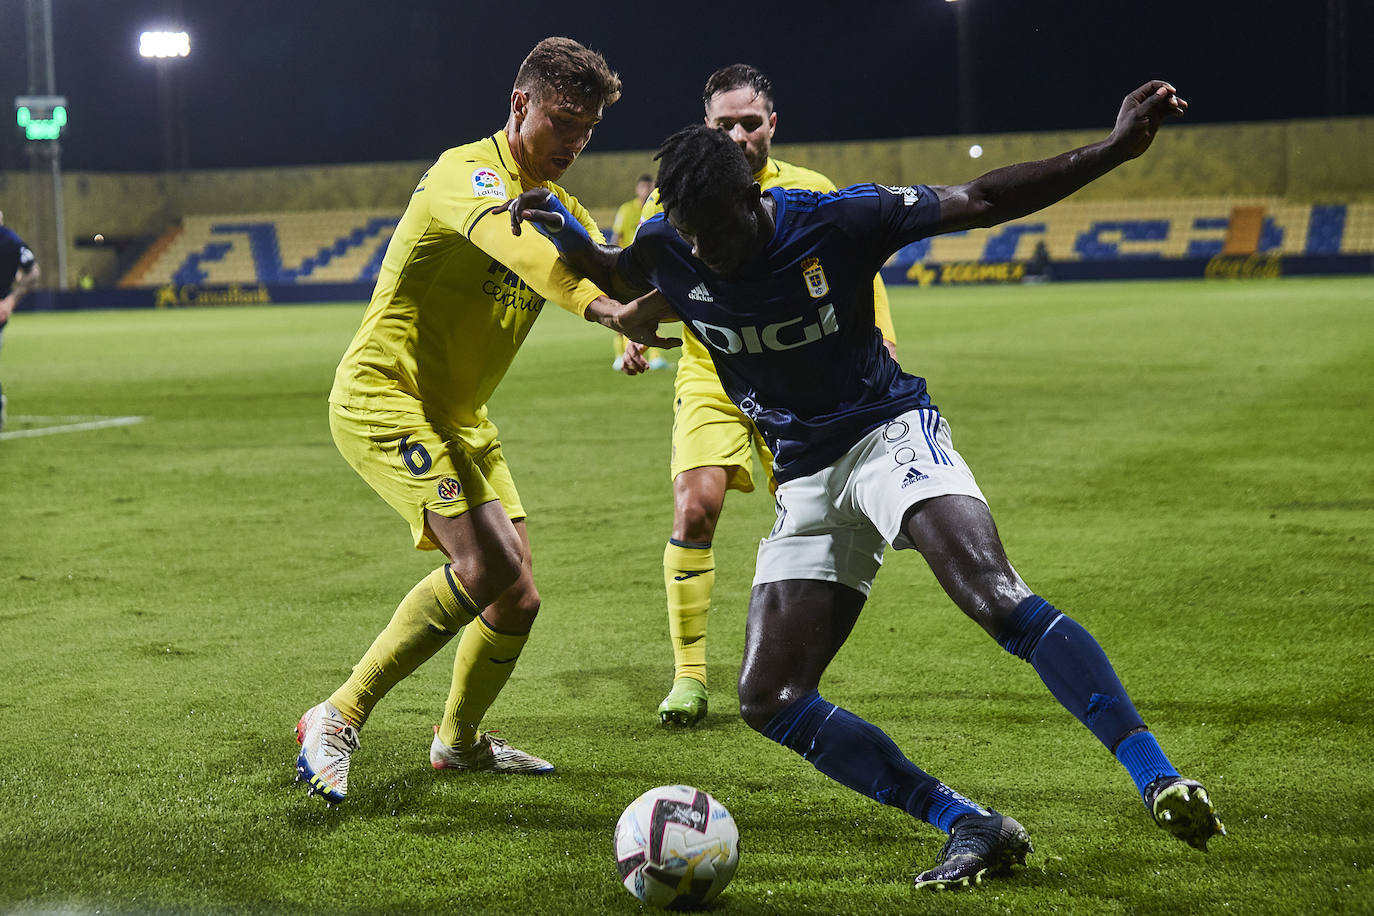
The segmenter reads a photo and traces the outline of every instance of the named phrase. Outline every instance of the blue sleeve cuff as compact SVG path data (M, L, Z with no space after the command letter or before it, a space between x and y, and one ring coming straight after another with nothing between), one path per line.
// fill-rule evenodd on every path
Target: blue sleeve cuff
M568 254L591 249L593 244L590 236L583 225L578 221L557 196L550 196L546 205L549 211L560 214L563 218L563 225L560 230L554 231L539 223L535 223L536 229L550 239L561 254Z

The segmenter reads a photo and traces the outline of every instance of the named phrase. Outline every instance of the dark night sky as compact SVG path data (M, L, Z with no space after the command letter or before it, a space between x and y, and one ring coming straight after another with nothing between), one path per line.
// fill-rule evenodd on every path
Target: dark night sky
M779 143L953 134L959 129L953 4L937 0L777 3L778 16L749 15L747 3L692 2L592 5L578 2L381 2L284 0L53 0L57 90L68 97L71 123L62 147L67 169L151 170L163 164L155 65L136 56L138 32L167 20L162 11L176 9L192 40L192 57L177 63L193 168L429 159L445 148L491 132L503 125L514 71L529 48L547 34L566 34L602 51L626 87L592 141L591 150L644 149L701 114L699 93L706 76L719 65L751 61L771 75L778 90ZM1329 115L1327 0L1199 0L1186 4L1125 3L1114 0L962 0L970 4L977 126L986 132L1108 127L1123 95L1150 77L1169 78L1191 104L1191 123L1319 117ZM1374 0L1345 0L1347 59L1345 115L1374 115ZM6 98L28 91L23 0L0 0L0 85ZM0 168L24 168L23 142L13 126L0 137Z

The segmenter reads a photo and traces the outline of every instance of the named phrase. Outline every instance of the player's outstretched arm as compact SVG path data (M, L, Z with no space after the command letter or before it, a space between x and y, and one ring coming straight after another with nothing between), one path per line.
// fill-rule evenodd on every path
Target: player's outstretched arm
M1049 159L1013 165L991 171L967 184L934 188L942 209L935 234L996 225L1035 212L1064 198L1127 161L1143 154L1150 146L1160 125L1167 119L1182 117L1188 106L1170 83L1153 79L1125 97L1110 135L1104 140Z
M596 243L581 224L567 210L557 196L544 187L522 192L508 203L512 233L520 236L522 223L527 222L552 241L563 259L572 270L621 299L628 300L647 293L649 289L632 286L614 268L622 248Z
M587 308L586 317L622 334L630 340L650 347L669 348L681 345L682 341L677 338L665 338L658 335L659 323L678 318L665 297L655 289L646 294L624 304L605 297L593 301Z

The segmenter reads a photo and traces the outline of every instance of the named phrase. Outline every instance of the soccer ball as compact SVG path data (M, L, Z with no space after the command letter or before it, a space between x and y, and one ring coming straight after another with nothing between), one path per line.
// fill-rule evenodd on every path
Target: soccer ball
M729 812L707 792L685 785L655 787L634 800L619 817L614 834L616 863L622 883L637 899L656 906L677 908L701 906L715 898L730 881L738 865L739 839L737 827Z

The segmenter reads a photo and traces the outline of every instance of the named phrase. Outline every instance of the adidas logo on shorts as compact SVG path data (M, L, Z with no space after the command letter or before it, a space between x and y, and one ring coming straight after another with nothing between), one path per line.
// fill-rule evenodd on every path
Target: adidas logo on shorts
M713 298L704 283L700 283L688 293L688 298L696 301L705 302L714 302Z
M928 479L928 476L917 470L914 466L908 468L901 487L904 489L911 485Z

